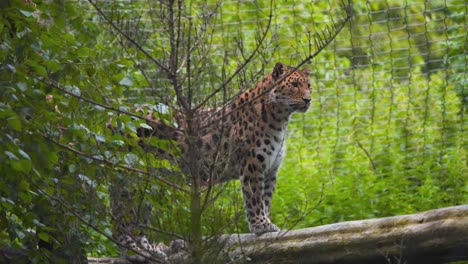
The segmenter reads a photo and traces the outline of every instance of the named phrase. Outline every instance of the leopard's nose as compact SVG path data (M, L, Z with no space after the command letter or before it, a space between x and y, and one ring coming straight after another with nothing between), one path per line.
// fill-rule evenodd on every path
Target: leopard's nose
M310 98L302 98L305 103L307 104L312 100Z

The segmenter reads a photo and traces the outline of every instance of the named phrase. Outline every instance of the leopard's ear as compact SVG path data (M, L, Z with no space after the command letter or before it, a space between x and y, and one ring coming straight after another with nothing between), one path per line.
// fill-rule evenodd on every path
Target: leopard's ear
M285 71L285 67L286 67L283 63L279 62L275 64L275 66L272 73L272 78L275 80L279 78Z
M308 68L304 68L302 71L303 74L308 76L309 75L313 72L312 71L311 69L307 67Z

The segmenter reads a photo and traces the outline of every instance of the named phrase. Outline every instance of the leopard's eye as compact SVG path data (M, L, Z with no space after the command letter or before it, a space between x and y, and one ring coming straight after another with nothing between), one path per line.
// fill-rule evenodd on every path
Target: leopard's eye
M293 87L297 87L295 88L299 87L299 82L296 81L291 83Z

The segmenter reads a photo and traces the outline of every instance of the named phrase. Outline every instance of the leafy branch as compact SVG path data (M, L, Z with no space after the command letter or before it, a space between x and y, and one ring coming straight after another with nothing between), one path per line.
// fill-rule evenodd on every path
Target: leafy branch
M137 114L114 107L106 104L100 103L96 101L82 96L66 89L57 84L50 82L45 81L44 79L29 73L29 76L50 87L60 91L68 95L78 99L85 102L111 111L129 116L135 118L144 120L148 122L154 122L150 118ZM173 127L176 131L179 128Z
M104 164L112 167L116 167L130 171L136 172L145 175L149 175L153 177L157 180L175 189L188 193L189 191L182 187L159 176L153 174L145 170L140 169L125 165L119 164L103 158L104 157L88 154L70 147L59 142L53 139L47 135L41 134L45 139L61 148L78 155L92 160L100 162Z
M35 181L30 181L30 184L37 188L38 192L44 195L44 196L60 205L65 212L70 213L78 219L82 223L101 235L105 237L110 241L121 247L125 248L137 254L139 259L155 261L156 263L160 263L161 260L155 258L151 255L138 251L131 247L127 245L121 243L110 235L104 231L97 227L87 220L73 209L73 206L68 205L66 202L50 194L40 186L33 182Z

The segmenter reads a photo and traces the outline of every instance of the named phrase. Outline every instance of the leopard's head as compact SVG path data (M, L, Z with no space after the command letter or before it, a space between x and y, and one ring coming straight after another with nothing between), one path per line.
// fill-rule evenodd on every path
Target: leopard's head
M311 86L309 76L312 71L308 68L300 70L286 65L282 63L277 63L274 68L271 74L272 84L279 83L269 92L270 101L291 111L305 112L309 108L311 99Z

